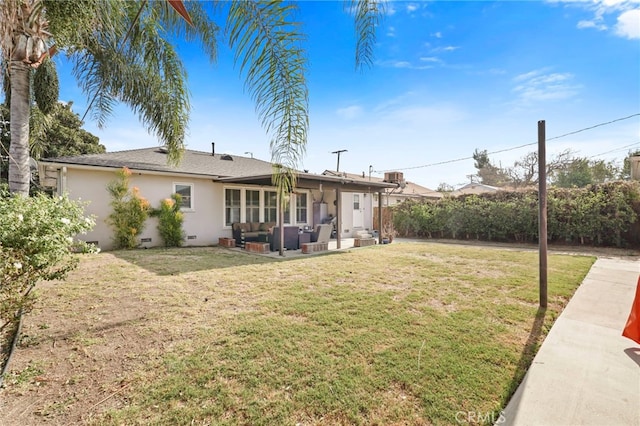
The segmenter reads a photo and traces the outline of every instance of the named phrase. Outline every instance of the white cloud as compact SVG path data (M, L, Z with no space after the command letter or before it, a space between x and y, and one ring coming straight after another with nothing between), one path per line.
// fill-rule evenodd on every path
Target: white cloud
M570 73L548 73L548 69L540 69L516 76L513 80L516 84L512 91L517 97L517 103L524 105L528 105L536 102L566 100L575 96L579 93L582 87L578 84L573 83L574 76Z
M392 63L391 61L391 66L395 68L411 68L411 63L407 61L393 61Z
M392 37L396 37L396 31L395 27L391 26L390 25L387 29L387 36Z
M454 46L448 45L450 46L437 47L432 49L431 52L435 53L440 52L451 52L461 48L459 47L461 46ZM427 42L426 47L429 47L429 45Z
M593 28L602 31L607 30L608 27L604 24L597 22L594 20L586 21L588 20L578 21L577 28L580 29Z
M634 9L623 12L617 19L617 23L615 27L615 31L617 35L627 38L632 39L640 39L640 9Z
M336 112L337 115L343 118L348 120L352 120L359 117L363 115L363 110L361 106L356 105L352 105L347 107L338 109Z
M435 57L422 57L421 56L420 61L425 62L437 63L441 63L443 61L439 58Z
M442 34L441 32L437 32L431 35L434 36L434 37L440 39L438 38L442 38Z
M378 62L378 66L387 67L403 69L422 70L431 69L435 67L431 64L425 65L416 65L409 61L403 60L390 60ZM422 59L423 58L419 59L423 62Z
M391 16L395 15L396 11L396 10L391 3L386 3L384 10L384 13L389 16Z
M419 7L418 5L413 3L409 3L406 8L407 12L411 13L417 11Z
M612 29L614 34L618 36L630 39L635 39L640 38L640 17L639 0L600 0L586 1L564 0L554 0L551 2L566 3L573 7L577 7L585 9L593 13L593 19L580 20L577 24L577 29L595 29L601 31ZM611 19L612 15L616 20L615 26Z

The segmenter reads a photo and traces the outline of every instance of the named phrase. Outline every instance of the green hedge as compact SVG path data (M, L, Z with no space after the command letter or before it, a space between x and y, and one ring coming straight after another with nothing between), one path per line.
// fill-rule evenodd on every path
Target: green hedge
M538 242L538 195L537 191L501 191L479 195L468 195L457 197L446 197L437 201L407 201L394 207L393 222L399 236L414 237L469 239L516 242ZM587 187L570 189L552 188L548 189L548 241L559 243L625 247L640 247L640 228L638 221L640 210L640 184L636 182L612 182Z

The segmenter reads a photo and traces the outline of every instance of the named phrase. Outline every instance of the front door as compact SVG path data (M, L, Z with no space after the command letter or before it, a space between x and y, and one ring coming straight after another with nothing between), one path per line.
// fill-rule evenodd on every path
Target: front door
M358 228L362 228L364 224L364 211L363 198L364 198L362 193L353 193L353 227L354 229Z

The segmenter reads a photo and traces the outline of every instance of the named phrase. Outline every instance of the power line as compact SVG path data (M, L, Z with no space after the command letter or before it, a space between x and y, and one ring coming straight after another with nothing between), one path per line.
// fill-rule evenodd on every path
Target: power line
M588 157L589 159L597 157L611 153L624 150L640 144L640 142L636 142L631 144L617 148L598 154Z
M640 113L636 113L628 116L601 123L574 131L550 138L547 138L546 141L556 140L562 138L589 130L632 118L640 115ZM417 166L406 167L375 171L377 173L383 173L393 171L399 171L430 167L447 164L469 160L473 159L473 155L468 157L465 157ZM491 155L515 150L523 148L528 146L537 145L538 141L490 152L486 155Z

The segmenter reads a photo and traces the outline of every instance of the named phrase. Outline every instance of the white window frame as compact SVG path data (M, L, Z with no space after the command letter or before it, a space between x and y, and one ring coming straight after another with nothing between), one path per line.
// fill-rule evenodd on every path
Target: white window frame
M270 187L247 187L241 186L229 185L223 187L223 201L222 205L223 211L223 227L230 228L231 225L226 223L226 194L227 190L240 190L240 222L246 222L246 191L260 191L259 204L260 211L259 216L261 222L265 222L265 216L264 214L266 197L264 192L276 192L276 188ZM289 201L290 221L285 223L288 225L298 225L300 226L309 224L309 218L312 211L311 206L311 192L308 190L296 190L297 193L302 193L306 194L306 207L307 215L305 222L298 223L295 216L297 212L296 199L296 194L291 194ZM276 204L276 217L280 216L280 204Z
M260 215L262 223L266 221L265 211L266 209L266 203L267 199L266 194L267 192L271 192L276 193L276 202L275 206L276 212L275 222L277 223L278 222L279 212L279 206L277 200L277 192L274 187L274 189L273 189L266 188L261 190L261 213ZM272 206L268 207L272 208Z
M263 208L263 190L261 189L244 188L243 192L244 194L244 202L243 204L241 200L241 205L244 204L243 209L245 216L245 222L246 220L248 205L247 198L247 194L249 191L258 193L258 206L252 206L253 208L257 207L258 211L258 221L263 222L264 216L262 206ZM241 199L242 201L242 196Z
M225 186L223 189L223 201L222 206L223 210L222 219L224 228L230 228L231 224L226 224L226 211L227 207L226 198L227 190L240 190L240 213L239 211L240 216L239 221L244 223L244 217L245 217L243 209L244 201L244 188L240 187L232 186Z
M307 225L309 220L309 204L310 194L306 191L298 191L295 195L295 199L293 200L293 204L294 210L291 211L295 213L295 225ZM303 222L298 222L298 195L303 195L305 196L306 204L304 208L306 215Z
M178 193L177 191L177 187L178 185L182 186L186 186L190 188L190 196L189 202L190 200L190 206L188 207L183 207L181 206L180 210L186 212L191 212L195 211L195 202L194 185L193 183L179 182L173 182L172 187L172 194L174 194Z

